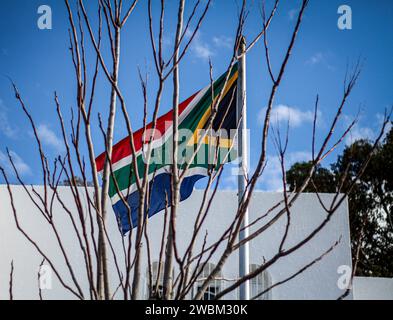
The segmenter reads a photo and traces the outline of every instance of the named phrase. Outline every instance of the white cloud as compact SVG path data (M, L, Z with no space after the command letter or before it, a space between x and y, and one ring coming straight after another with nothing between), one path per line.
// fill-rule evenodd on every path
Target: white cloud
M276 122L280 123L285 122L286 124L289 120L290 127L298 127L305 123L312 123L314 118L314 111L303 111L297 108L284 105L281 104L274 107L271 112L271 118L272 123L276 123ZM260 112L258 116L258 120L261 125L264 121L266 113L266 108L263 108ZM320 115L317 116L320 118Z
M5 107L3 102L0 98L0 133L4 134L6 137L11 138L16 138L18 133L18 130L14 127L12 126L10 122L6 111L6 107Z
M229 49L233 48L234 45L233 40L231 37L221 36L214 36L212 39L213 42L216 47L221 48L225 48Z
M305 64L309 66L313 66L321 64L326 67L327 67L328 70L333 71L337 69L332 65L330 64L329 59L330 57L331 59L332 55L331 53L326 53L318 52L313 55L307 60L306 60Z
M384 119L384 115L380 113L376 113L374 118L375 120L371 117L367 118L367 123L372 125L371 126L363 125L364 121L364 116L361 116L352 128L345 138L345 145L352 145L355 141L363 139L373 141L378 137L382 128ZM348 115L343 115L342 118L342 132L346 131L353 121L355 117ZM388 122L385 128L385 130L382 136L381 142L383 141L387 134L392 128L392 123Z
M368 127L364 127L359 125L360 124L355 124L352 129L348 134L346 137L345 141L347 145L351 145L354 142L361 139L366 139L371 140L375 139L375 134L374 130Z
M268 156L267 160L267 164L265 170L261 176L259 184L264 190L269 191L282 191L283 189L281 164L278 156ZM310 161L312 157L310 152L302 151L298 151L296 152L288 153L285 157L285 170L288 170L293 164L297 162Z
M323 53L319 52L317 53L316 53L312 56L306 61L306 64L311 65L315 65L325 61L325 57Z
M193 50L196 56L199 58L206 60L213 56L213 53L208 45L200 42L196 42L194 46L193 45Z
M31 174L31 170L30 168L18 154L13 151L10 151L10 155L12 159L16 169L20 175L29 175ZM8 155L0 151L0 164L9 174L13 174L14 171L12 166L9 160Z
M376 116L378 124L378 126L377 128L378 132L382 129L383 123L385 119L385 116L383 114L379 113L377 113ZM392 121L389 121L386 126L385 129L383 136L383 138L385 138L387 134L388 133L389 133L392 128Z
M53 148L58 151L63 151L64 149L64 144L62 139L58 138L56 134L46 125L44 124L40 124L37 128L37 132L38 136L42 142L44 144Z
M217 51L221 49L231 49L233 46L233 38L222 35L220 36L213 36L209 42L204 40L202 32L198 31L194 37L191 44L190 49L191 54L195 57L199 59L206 60L216 55ZM188 29L185 35L187 42L191 37L193 33Z
M298 10L296 9L291 9L290 11L289 9L288 16L290 21L293 21L295 18L298 12Z
M171 37L167 35L164 35L162 41L163 47L166 49L172 49L173 51L173 45L174 47L173 42L174 44L173 39L172 35ZM158 42L159 39L157 37L156 41Z
M192 41L190 50L193 55L197 58L199 58L203 60L207 60L211 57L215 55L210 45L206 42L202 40L202 34L201 32L197 32ZM190 38L192 34L191 30L187 30L186 34L186 38Z
M199 37L195 38L195 41L192 46L192 51L197 58L200 58L204 60L207 60L213 56L214 54L212 50L208 44L202 41L201 41Z
M382 127L383 123L383 115L378 112L375 116L375 122L374 122L375 126L371 127L362 125L362 116L358 121L352 128L345 138L346 145L350 145L358 140L364 139L374 141L377 137ZM343 115L343 130L347 129L352 122L354 118L348 115ZM390 122L385 129L384 136L390 131L391 126ZM374 121L369 121L372 123Z

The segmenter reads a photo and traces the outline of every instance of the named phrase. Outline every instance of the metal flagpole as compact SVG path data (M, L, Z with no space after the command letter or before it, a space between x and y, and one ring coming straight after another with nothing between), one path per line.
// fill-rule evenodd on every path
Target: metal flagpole
M246 45L245 38L242 36L239 48L238 74L237 87L237 120L239 125L238 136L239 168L238 179L238 195L239 205L241 204L246 186L246 175L248 171L247 146L247 120L246 115L247 111L246 106L246 57L245 53L246 49ZM241 278L249 273L249 244L246 243L239 248L239 277ZM239 235L239 240L241 241L249 235L248 228L243 228L249 224L248 213L248 208L244 215L244 217ZM240 286L239 299L242 300L249 300L250 296L249 281L247 280Z

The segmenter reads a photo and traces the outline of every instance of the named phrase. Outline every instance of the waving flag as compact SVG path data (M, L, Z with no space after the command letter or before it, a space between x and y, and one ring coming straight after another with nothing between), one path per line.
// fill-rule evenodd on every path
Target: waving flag
M208 175L209 170L214 170L219 165L233 160L237 156L233 151L234 140L233 135L237 128L236 117L236 92L238 73L237 64L232 68L226 83L227 73L223 74L213 85L209 85L193 95L179 105L179 149L178 166L180 173L187 168L185 177L180 186L180 202L186 199L191 195L195 182ZM171 202L171 192L172 142L172 111L158 118L154 131L151 123L133 134L138 172L140 177L143 177L146 164L146 156L147 142L152 136L151 151L151 160L147 166L150 192L145 214L150 217L163 210L167 204ZM139 194L137 189L130 138L127 137L114 146L111 159L113 174L110 178L109 195L123 233L127 232L138 224ZM96 160L98 172L102 172L105 163L106 153L102 153ZM219 96L222 90L221 101L215 111L211 105ZM213 123L210 122L212 112L215 112ZM127 201L132 215L123 201ZM196 150L196 156L192 156Z

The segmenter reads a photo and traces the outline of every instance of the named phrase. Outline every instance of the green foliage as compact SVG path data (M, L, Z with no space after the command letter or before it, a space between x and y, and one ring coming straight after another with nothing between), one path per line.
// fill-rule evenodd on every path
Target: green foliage
M312 178L313 182L308 184L303 192L315 192L315 188L321 192L333 193L336 192L335 182L335 178L331 171L318 165L316 168ZM297 188L300 188L305 180L309 175L310 170L312 166L312 162L304 162L300 163L296 163L286 172L287 178L287 183L289 184L291 191Z
M391 129L382 144L372 151L373 147L368 140L359 140L346 147L335 163L329 169L318 166L312 177L313 183L309 183L305 192L322 192L335 193L341 185L340 191L348 194L352 255L354 260L360 243L359 259L357 266L357 275L370 276L393 277L393 215L392 211L393 201L393 129ZM287 171L287 182L291 190L298 188L309 174L311 166L310 162L296 163ZM368 165L359 180L355 181L364 163L369 160Z

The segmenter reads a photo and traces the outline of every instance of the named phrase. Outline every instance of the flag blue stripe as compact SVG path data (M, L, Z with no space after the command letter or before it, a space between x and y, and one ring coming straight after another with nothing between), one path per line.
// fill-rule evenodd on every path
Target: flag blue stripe
M171 173L163 173L156 176L153 181L150 182L150 200L149 217L151 217L165 208L166 198L166 194L170 203L171 195ZM130 220L128 210L122 199L112 206L119 222L119 226L124 235L131 229L130 224ZM197 174L187 177L185 177L180 188L180 201L186 200L190 196L197 181L206 176L204 175ZM135 191L128 196L127 202L131 210L131 222L132 228L136 227L138 223L139 195L139 191Z

